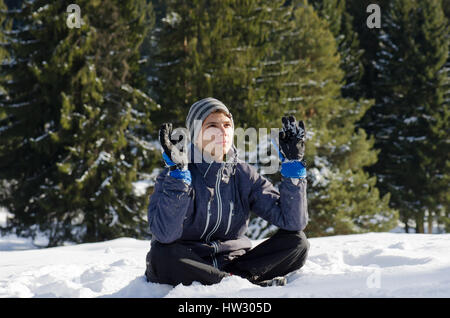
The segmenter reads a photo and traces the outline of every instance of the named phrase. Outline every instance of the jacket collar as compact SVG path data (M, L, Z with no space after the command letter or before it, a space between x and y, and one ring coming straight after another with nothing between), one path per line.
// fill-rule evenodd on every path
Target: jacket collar
M237 154L237 150L234 144L227 154L227 162L217 162L211 157L207 154L200 151L194 144L190 143L190 147L189 148L190 152L189 154L190 162L194 164L198 169L208 185L209 186L214 186L216 182L218 171L223 168L222 173L222 180L228 183L229 178L234 174L238 158Z

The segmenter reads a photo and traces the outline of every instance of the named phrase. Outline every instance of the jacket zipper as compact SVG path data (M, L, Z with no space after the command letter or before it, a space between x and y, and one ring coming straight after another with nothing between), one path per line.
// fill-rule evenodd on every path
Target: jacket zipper
M208 202L207 209L207 215L206 224L203 232L200 238L201 239L205 234L209 225L210 219L211 214L210 209L212 198L212 196L211 196Z
M234 215L233 210L234 206L233 201L230 201L230 210L228 222L227 228L225 234L225 236L228 232L230 228L233 215Z
M217 199L218 210L218 214L216 223L214 227L211 231L206 237L206 242L209 243L212 236L217 230L219 227L221 222L222 214L222 203L220 193L220 183L224 166L222 164L222 166L219 170L217 176L215 188Z

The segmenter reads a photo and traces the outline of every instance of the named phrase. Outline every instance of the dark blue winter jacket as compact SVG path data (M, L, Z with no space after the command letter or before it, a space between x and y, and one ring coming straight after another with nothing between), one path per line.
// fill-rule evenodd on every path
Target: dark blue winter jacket
M207 256L224 255L231 259L233 255L241 255L251 248L251 242L245 235L249 221L250 211L278 227L286 230L299 231L306 227L308 220L306 192L306 178L296 180L297 184L290 178L283 177L278 191L265 177L261 176L253 166L238 159L235 151L228 162L208 162L204 159L199 163L193 163L194 155L199 154L199 150L191 144L189 156L191 160L188 166L192 176L191 186L169 175L167 167L157 178L154 191L151 196L148 211L148 218L152 239L162 243L170 243L180 240L187 244L192 244L192 248L201 256Z

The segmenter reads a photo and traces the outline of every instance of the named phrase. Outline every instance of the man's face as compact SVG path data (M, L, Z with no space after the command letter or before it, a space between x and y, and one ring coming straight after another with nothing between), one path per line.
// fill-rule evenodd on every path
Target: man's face
M212 112L203 122L201 132L199 135L197 143L201 148L205 152L219 161L222 161L224 155L231 149L233 142L233 133L234 135L231 119L222 112Z

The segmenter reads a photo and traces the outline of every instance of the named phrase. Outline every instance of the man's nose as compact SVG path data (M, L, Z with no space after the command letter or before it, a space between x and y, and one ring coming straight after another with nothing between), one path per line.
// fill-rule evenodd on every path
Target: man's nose
M222 125L220 125L219 129L221 137L222 136L227 136L227 132L226 128Z

